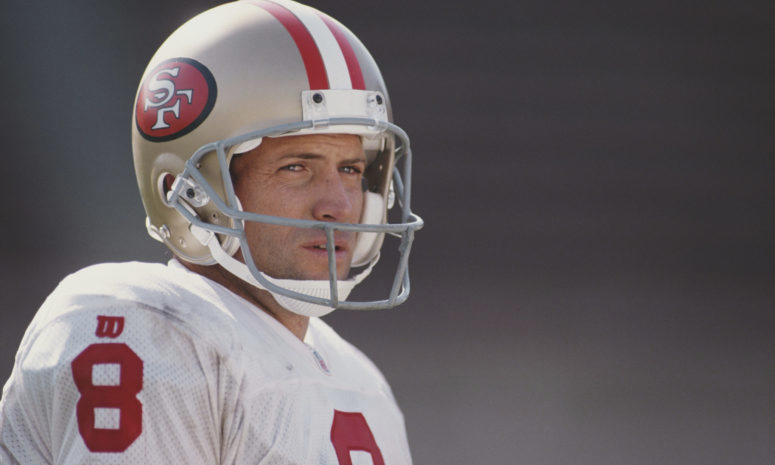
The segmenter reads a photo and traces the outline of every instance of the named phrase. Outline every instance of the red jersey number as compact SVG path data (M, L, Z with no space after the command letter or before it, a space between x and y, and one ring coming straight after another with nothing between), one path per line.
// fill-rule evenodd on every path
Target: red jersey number
M76 406L76 414L79 431L88 449L93 452L123 452L135 441L142 431L142 405L136 396L142 389L143 371L143 361L125 343L99 343L90 345L74 359L71 365L75 384L81 396ZM117 364L120 368L120 376L118 385L95 385L92 376L94 366L99 364ZM95 423L95 412L97 408L118 410L119 420L118 428L96 428Z
M334 417L331 432L331 440L337 455L338 460L340 465L352 465L352 460L350 454L351 451L364 451L370 454L374 465L384 465L384 459L371 431L362 413L358 412L345 412L334 410Z

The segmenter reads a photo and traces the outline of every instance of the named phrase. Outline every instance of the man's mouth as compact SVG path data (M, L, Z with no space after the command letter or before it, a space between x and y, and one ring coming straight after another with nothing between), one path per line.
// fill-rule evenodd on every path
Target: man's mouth
M325 245L315 245L311 248L327 251L327 246ZM337 245L334 246L336 252L337 251L344 250L343 248Z
M325 240L315 240L302 244L302 247L315 253L327 252L327 244ZM343 239L336 238L334 242L334 250L336 255L340 255L344 253L349 249L349 245L347 241Z

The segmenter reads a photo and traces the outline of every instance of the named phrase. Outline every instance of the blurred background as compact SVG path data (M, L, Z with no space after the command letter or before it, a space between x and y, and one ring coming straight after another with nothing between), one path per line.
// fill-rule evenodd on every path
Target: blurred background
M409 302L396 310L365 314L341 311L326 320L369 355L386 374L403 409L415 464L762 464L775 457L775 187L775 4L770 1L450 1L379 1L325 0L312 3L340 20L359 36L379 62L391 93L396 121L411 134L415 156L413 206L428 224L417 236L411 266L414 287ZM99 261L166 261L167 250L147 237L133 170L129 130L133 98L144 66L165 37L183 22L219 1L42 1L5 0L0 17L2 40L2 194L5 201L0 239L0 379L9 377L16 348L37 307L65 275Z

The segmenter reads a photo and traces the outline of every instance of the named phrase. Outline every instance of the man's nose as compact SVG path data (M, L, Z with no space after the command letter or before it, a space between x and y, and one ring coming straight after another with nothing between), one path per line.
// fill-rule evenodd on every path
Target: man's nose
M313 209L313 217L317 220L322 221L349 222L353 221L353 217L355 206L353 199L353 194L344 183L340 173L337 170L332 173L325 173L319 177L315 191L316 198Z

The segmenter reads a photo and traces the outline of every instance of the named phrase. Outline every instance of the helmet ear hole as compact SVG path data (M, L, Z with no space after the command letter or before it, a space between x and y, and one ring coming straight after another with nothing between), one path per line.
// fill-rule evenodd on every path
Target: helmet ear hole
M173 208L173 205L169 203L167 197L172 188L172 186L176 178L176 176L168 172L162 172L159 176L158 180L158 184L157 188L163 204L169 207Z

